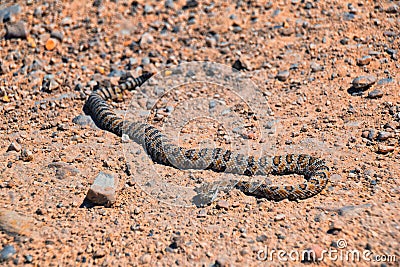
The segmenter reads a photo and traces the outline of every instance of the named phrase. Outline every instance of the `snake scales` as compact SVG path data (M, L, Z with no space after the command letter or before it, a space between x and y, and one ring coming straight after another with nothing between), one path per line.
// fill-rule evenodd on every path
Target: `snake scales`
M253 156L248 156L229 150L221 148L185 149L170 142L168 138L152 125L145 123L125 120L117 115L105 101L119 99L124 90L133 90L140 86L150 78L153 74L144 74L137 78L130 77L116 86L101 87L91 93L84 106L84 112L91 117L99 128L121 136L126 133L131 140L141 145L154 162L180 169L202 169L243 175L247 176L271 174L275 175L296 174L303 175L306 181L302 183L293 185L269 185L265 182L259 183L244 181L240 181L234 186L246 194L253 195L271 200L279 201L285 199L296 200L309 198L321 192L327 185L329 178L329 169L321 159L303 154L291 154L276 156L264 156L257 158Z

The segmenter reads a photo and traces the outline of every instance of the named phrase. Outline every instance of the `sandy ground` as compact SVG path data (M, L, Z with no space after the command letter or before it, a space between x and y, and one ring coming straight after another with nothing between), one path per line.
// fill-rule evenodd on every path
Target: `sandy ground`
M309 265L330 266L399 266L400 230L400 60L400 1L282 1L265 3L261 1L212 2L208 1L1 1L0 10L0 114L0 265L61 266L293 266ZM176 142L187 147L220 146L254 155L267 154L306 153L325 159L332 172L330 185L320 194L307 200L272 202L246 195L235 189L218 190L211 204L200 207L193 205L194 188L210 183L245 178L206 171L183 171L154 164L148 159L141 147L95 127L83 115L82 107L87 96L97 84L117 84L120 76L126 72L136 76L148 71L159 73L135 93L127 92L122 102L112 104L126 119L147 121L160 128ZM118 180L116 201L112 207L81 207L94 178L101 172L109 173ZM298 183L302 177L292 176L253 177L276 183ZM315 258L301 258L311 250ZM232 65L241 70L232 72Z

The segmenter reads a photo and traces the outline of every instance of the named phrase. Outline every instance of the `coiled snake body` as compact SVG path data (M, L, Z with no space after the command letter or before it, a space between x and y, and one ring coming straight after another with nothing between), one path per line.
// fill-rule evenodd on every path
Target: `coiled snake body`
M271 200L279 201L285 199L296 200L309 198L321 192L327 185L329 178L329 169L321 159L303 154L291 154L276 156L263 156L258 158L241 154L233 151L221 148L185 149L170 142L168 138L155 127L146 123L125 120L117 115L106 102L108 99L115 100L119 98L124 90L133 90L141 85L150 78L153 74L144 74L137 78L130 77L117 86L102 87L92 92L84 106L84 112L91 116L96 125L100 128L120 136L124 134L128 135L130 139L141 145L154 162L180 169L202 169L243 175L247 176L271 174L275 175L296 174L303 175L306 181L302 183L293 185L270 185L265 182L259 183L244 181L239 181L235 186L242 192Z

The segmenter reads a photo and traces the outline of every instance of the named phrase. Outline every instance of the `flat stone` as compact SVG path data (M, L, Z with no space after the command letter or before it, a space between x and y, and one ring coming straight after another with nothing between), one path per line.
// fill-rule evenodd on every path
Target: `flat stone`
M93 128L97 128L94 123L90 116L84 115L79 115L72 119L72 121L73 123L81 126L85 126L87 125Z
M274 219L274 221L281 221L285 219L285 214L281 214L283 213L276 215Z
M360 205L352 205L344 206L338 209L338 214L341 216L346 216L350 217L355 216L360 216L361 213L367 211L365 210L370 210L372 205L370 204L364 204Z
M290 74L291 73L287 70L282 70L284 71L279 71L277 75L276 74L276 79L278 79L280 81L285 81L289 78Z
M222 200L218 201L218 202L216 206L218 209L223 209L227 210L229 209L229 205L227 201L223 200Z
M371 61L372 57L370 56L363 56L365 57L358 58L357 61L357 65L361 66L368 65Z
M64 35L61 31L53 30L50 35L50 37L54 38L60 41L61 42L63 41Z
M263 234L264 235L260 235L256 237L256 241L259 242L264 242L269 238L267 236Z
M16 252L15 248L11 245L6 245L0 252L0 262L3 261L5 261L12 257Z
M382 145L381 144L379 145L378 146L377 152L385 154L386 153L392 152L394 151L394 147L392 146L390 146Z
M33 224L32 220L29 218L19 214L16 212L3 209L0 209L0 231L4 231L8 234L13 235L17 234L20 235L28 235L30 234L30 230Z
M87 199L95 204L99 205L110 206L115 203L116 197L116 189L118 185L118 179L114 178L114 175L109 174L102 172L100 172L95 179L87 194Z
M364 76L360 76L355 78L352 82L353 87L356 88L365 88L370 86L375 83L377 79L375 76L371 75L368 75Z
M26 39L27 37L27 32L25 26L23 22L20 21L15 23L6 24L6 33L5 38L8 39Z
M383 92L382 91L378 89L374 89L374 90L368 93L368 98L374 99L379 98L381 98L383 96Z

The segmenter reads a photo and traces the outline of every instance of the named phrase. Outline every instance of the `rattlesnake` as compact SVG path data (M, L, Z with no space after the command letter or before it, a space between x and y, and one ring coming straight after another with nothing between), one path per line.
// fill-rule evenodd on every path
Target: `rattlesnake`
M84 106L84 112L91 117L99 128L115 134L120 137L124 134L128 135L130 139L142 146L153 162L181 169L192 169L211 170L215 172L223 172L248 176L273 174L274 175L297 174L305 176L306 182L294 185L270 185L265 182L260 183L244 181L237 181L235 187L245 193L272 200L279 201L285 199L296 200L309 198L321 192L327 185L330 173L324 161L318 158L303 154L289 154L277 156L264 156L257 158L253 156L247 156L227 149L219 148L185 149L170 142L168 138L155 127L147 123L125 120L117 115L105 101L119 99L124 90L133 90L140 86L150 78L153 74L143 74L137 78L129 77L118 85L101 87L91 93Z

